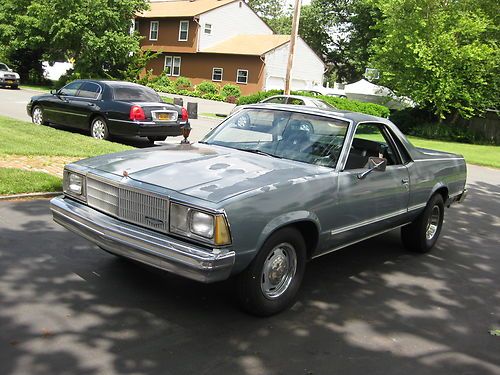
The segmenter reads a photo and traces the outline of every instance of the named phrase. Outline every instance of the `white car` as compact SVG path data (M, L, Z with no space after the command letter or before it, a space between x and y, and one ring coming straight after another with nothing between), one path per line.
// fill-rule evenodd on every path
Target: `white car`
M0 63L0 87L6 87L8 86L13 89L17 89L19 85L20 81L20 77L18 73L16 73L5 64L4 63Z

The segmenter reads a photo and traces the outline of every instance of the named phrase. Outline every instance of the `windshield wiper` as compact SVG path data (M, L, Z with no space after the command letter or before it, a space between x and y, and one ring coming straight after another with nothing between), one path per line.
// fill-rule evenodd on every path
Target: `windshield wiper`
M272 157L282 159L280 156L270 153L257 149L251 149L239 148L235 148L238 150L252 153L269 156Z

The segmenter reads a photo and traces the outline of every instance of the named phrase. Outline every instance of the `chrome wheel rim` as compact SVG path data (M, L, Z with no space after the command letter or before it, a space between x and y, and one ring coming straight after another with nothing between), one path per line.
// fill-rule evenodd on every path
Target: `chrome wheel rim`
M295 275L297 268L297 258L295 249L290 243L281 243L272 249L264 263L261 278L261 289L265 297L269 299L274 299L280 297L289 287Z
M440 207L436 205L437 206L434 206L428 220L426 230L426 238L427 240L431 240L436 234L438 230L440 218Z
M95 120L92 125L92 136L97 139L104 139L106 126L102 120Z
M34 123L38 125L42 125L43 123L43 113L41 108L37 107L33 110L32 118Z

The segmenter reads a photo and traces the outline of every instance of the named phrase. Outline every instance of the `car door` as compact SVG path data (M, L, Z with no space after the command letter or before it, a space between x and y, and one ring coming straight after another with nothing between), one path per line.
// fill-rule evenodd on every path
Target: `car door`
M362 123L357 126L344 167L338 174L338 203L336 213L335 227L330 229L334 246L351 242L379 233L404 223L406 219L409 200L409 173L400 156L385 125L377 123ZM364 176L360 175L368 170L368 161L370 156L387 158L387 166L385 171L374 170Z
M71 115L70 117L71 109L70 99L76 96L76 94L82 85L82 81L74 81L61 88L53 97L50 106L45 109L49 114L50 121L61 125L72 126Z
M98 84L93 82L84 82L80 87L75 96L68 97L68 110L66 114L66 121L73 127L84 129L88 129L89 125L89 120L91 113L97 110L98 106L98 99L102 91L102 87Z

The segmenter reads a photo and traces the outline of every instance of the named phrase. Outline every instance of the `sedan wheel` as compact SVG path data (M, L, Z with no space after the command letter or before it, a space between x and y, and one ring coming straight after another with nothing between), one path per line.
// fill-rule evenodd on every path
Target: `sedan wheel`
M261 316L268 316L279 312L285 309L293 303L300 286L305 271L306 253L306 248L304 240L300 232L293 228L289 227L278 230L268 238L255 258L246 270L238 276L238 297L243 308L250 313Z
M36 105L32 111L32 122L37 125L43 125L45 124L43 111L42 107Z
M91 126L90 132L92 137L96 139L102 139L106 140L109 139L109 133L107 125L105 120L101 117L97 117L92 121Z

